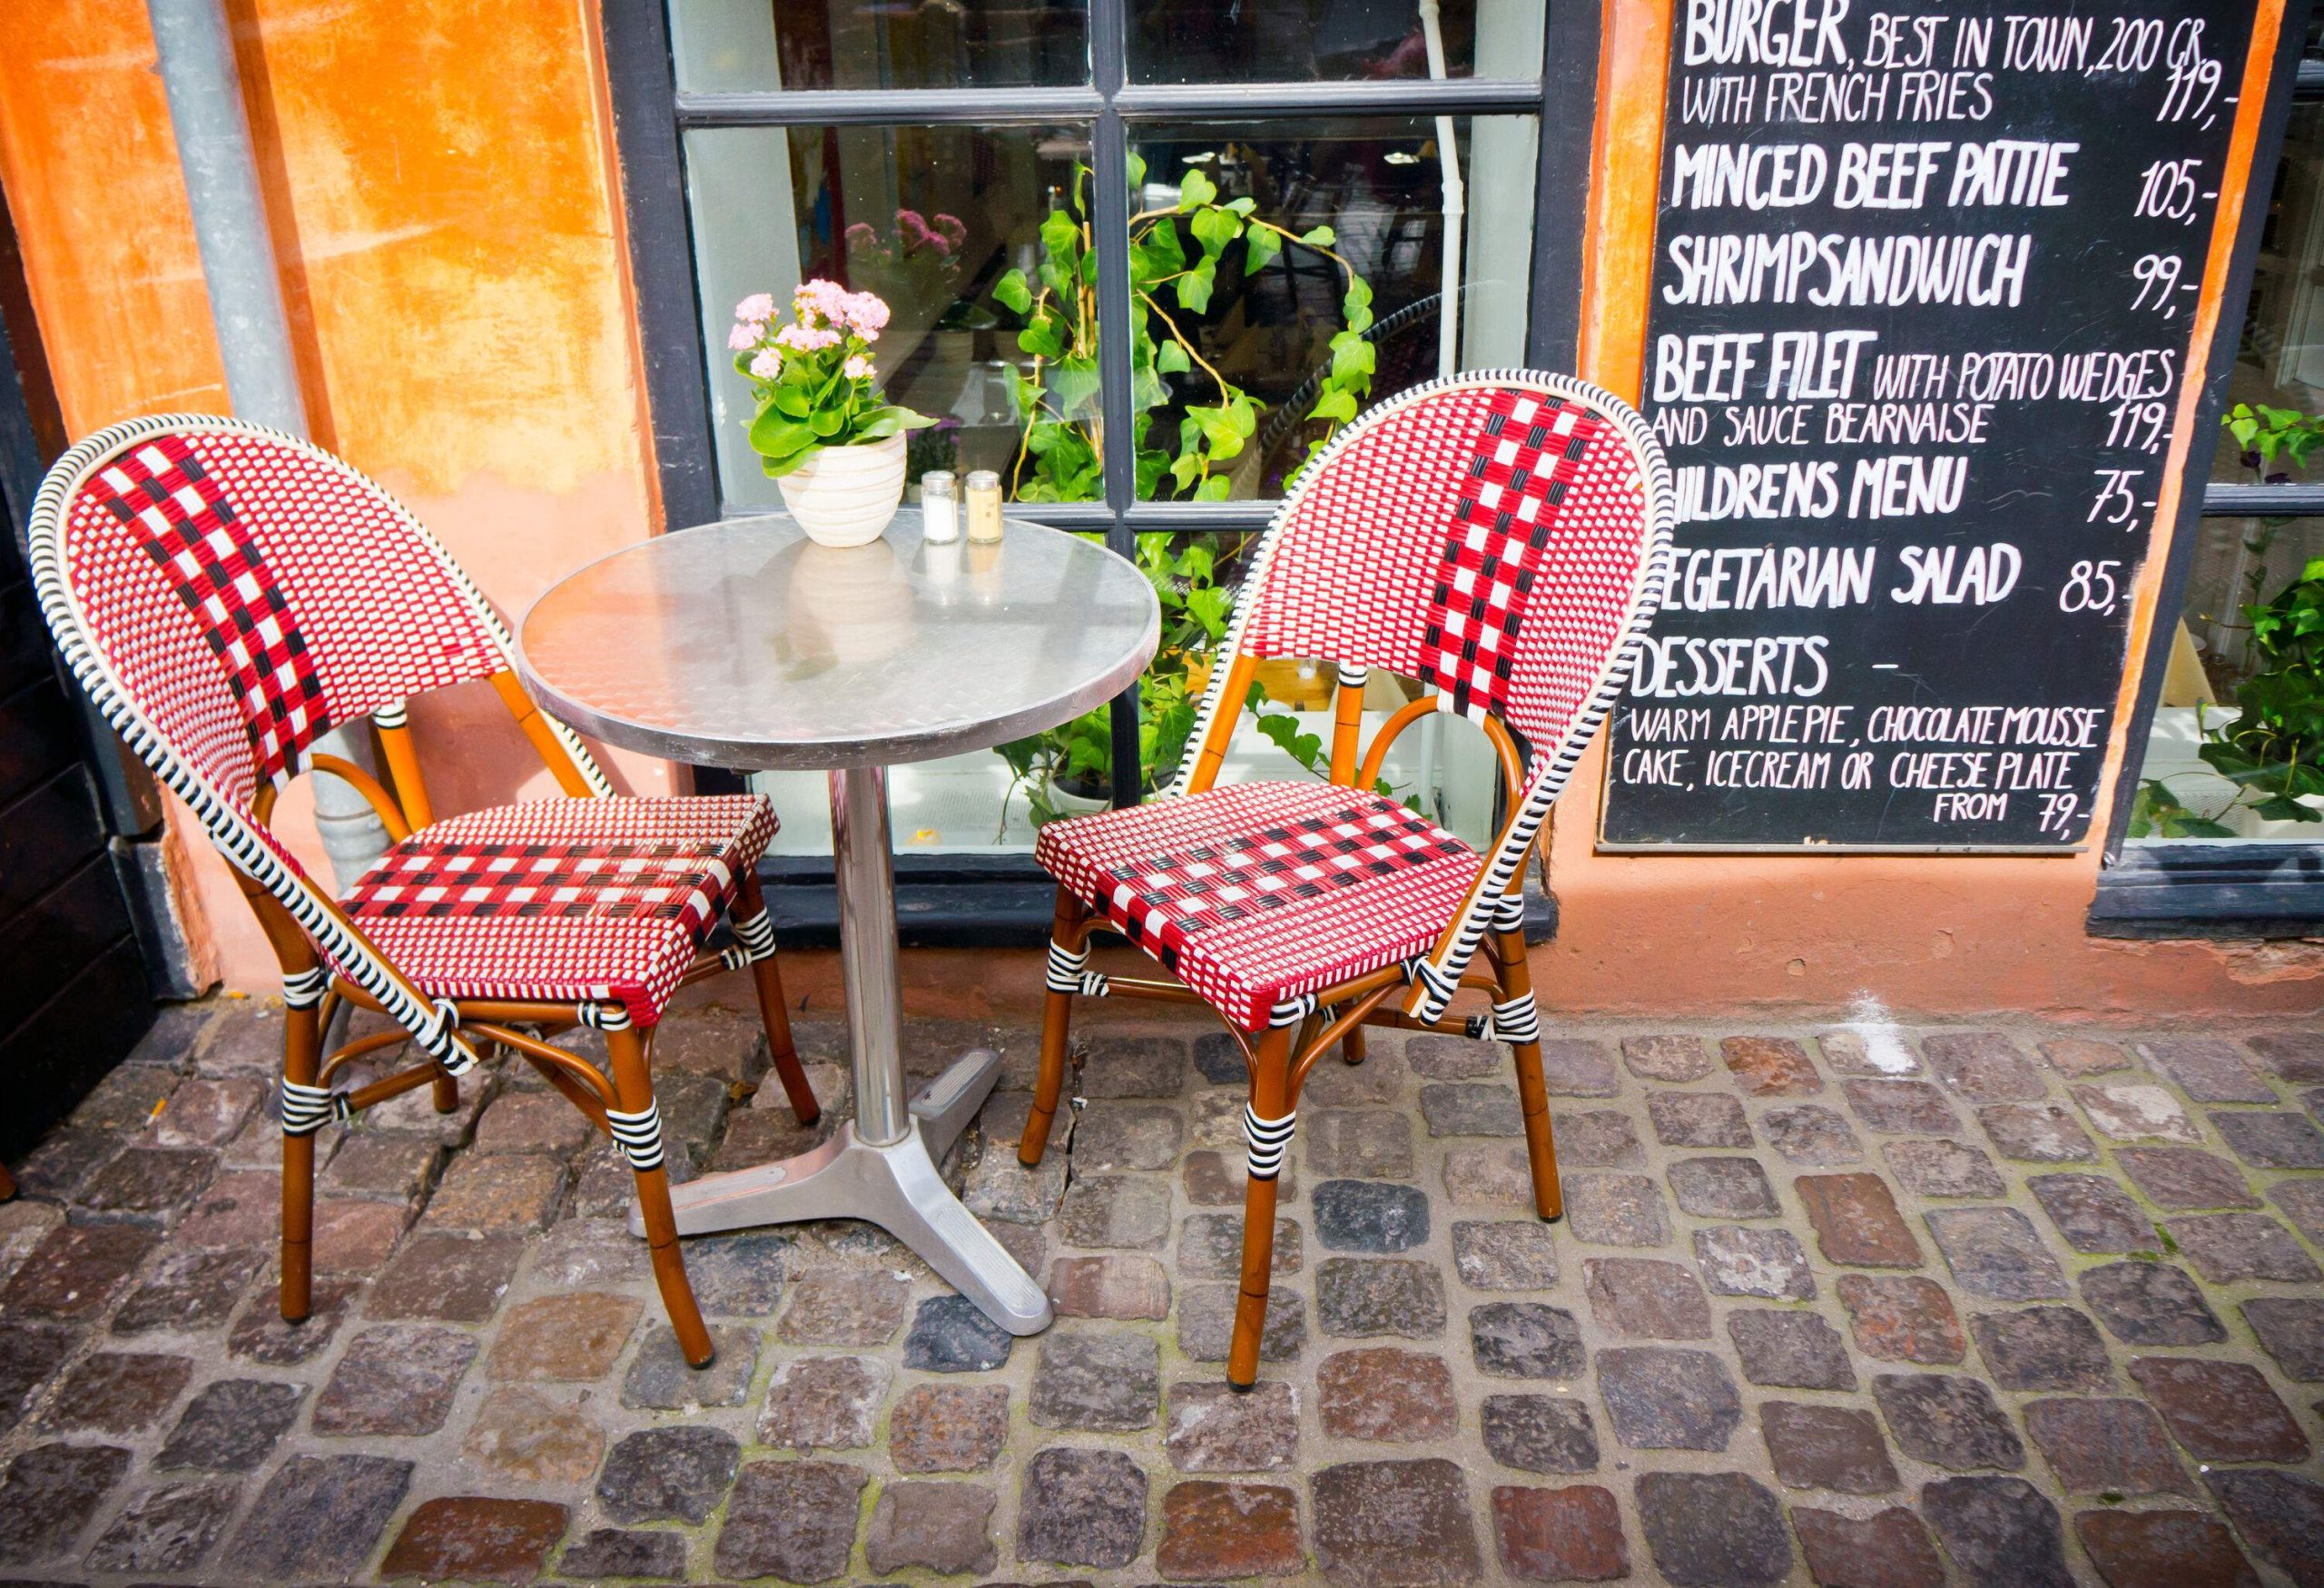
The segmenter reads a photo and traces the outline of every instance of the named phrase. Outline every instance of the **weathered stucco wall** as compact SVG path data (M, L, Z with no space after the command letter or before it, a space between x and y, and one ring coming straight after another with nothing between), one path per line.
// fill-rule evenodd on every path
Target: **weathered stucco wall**
M651 472L594 7L587 0L512 0L487 8L393 0L230 0L317 437L401 494L510 613L569 567L654 529ZM2111 942L2085 935L2095 855L2036 860L1812 856L1628 858L1591 852L1601 763L1582 766L1552 836L1552 879L1563 908L1560 939L1537 952L1537 979L1553 1006L1611 1011L1846 1006L1864 995L1912 1012L2252 1013L2313 1009L2324 997L2324 946ZM47 0L0 7L0 165L68 424L76 436L133 414L227 406L194 243L143 7L137 0ZM1636 391L1642 349L1669 10L1666 0L1608 0L1583 370L1619 390ZM438 806L454 810L544 785L497 704L473 688L421 705ZM971 1015L1029 1012L1039 997L1035 957L914 953L907 962L916 1010ZM270 990L273 965L222 864L200 843L180 843L184 886L228 986ZM793 957L793 992L820 1004L836 996L827 956ZM621 778L642 794L672 786L668 767L615 755ZM302 798L292 798L283 825L320 866ZM2139 632L2154 605L2151 569Z
M228 0L315 437L402 496L511 616L569 567L652 530L650 470L597 52L598 21L587 0L528 0L474 8L393 0ZM146 13L139 0L46 0L0 8L0 165L68 428L76 437L133 415L229 407ZM417 705L433 794L445 810L505 798L544 777L495 699L480 685ZM264 989L276 981L271 959L222 863L195 841L182 878L228 986ZM641 794L672 786L665 764L615 755L617 776ZM290 799L281 824L313 864L323 864L301 798Z

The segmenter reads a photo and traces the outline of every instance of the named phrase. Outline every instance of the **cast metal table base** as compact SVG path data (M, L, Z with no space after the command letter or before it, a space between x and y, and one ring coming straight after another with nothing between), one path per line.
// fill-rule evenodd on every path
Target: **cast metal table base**
M897 945L884 770L872 767L836 769L830 774L835 872L856 1114L818 1148L782 1162L707 1176L671 1189L680 1236L843 1216L873 1222L901 1240L1003 1328L1020 1336L1038 1333L1052 1322L1052 1307L1041 1288L951 1192L936 1168L993 1089L1000 1055L981 1049L963 1057L907 1104L903 1101ZM643 1215L633 1207L630 1230L644 1236Z

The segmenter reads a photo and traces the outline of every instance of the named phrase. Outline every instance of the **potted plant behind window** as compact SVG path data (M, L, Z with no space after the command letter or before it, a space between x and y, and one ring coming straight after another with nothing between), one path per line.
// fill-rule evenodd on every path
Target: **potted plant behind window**
M2270 552L2287 518L2261 518L2242 547L2252 560L2242 577L2250 601L2240 607L2247 655L2240 677L2227 686L2234 709L2211 718L2198 703L2199 757L2230 789L2227 798L2174 792L2162 776L2142 780L2134 800L2130 833L2132 837L2306 839L2302 827L2324 822L2324 557L2311 558L2271 597L2265 597ZM2222 419L2222 426L2242 449L2241 462L2264 484L2287 484L2291 475L2275 467L2280 461L2300 470L2324 442L2324 415L2238 402Z
M1223 198L1209 176L1187 171L1172 203L1130 215L1132 449L1138 499L1226 500L1237 468L1250 466L1265 404L1231 382L1204 354L1198 328L1223 276L1241 284L1295 253L1322 260L1339 280L1341 328L1328 336L1329 357L1303 390L1310 460L1369 396L1376 361L1370 284L1338 252L1329 225L1296 232L1257 216L1255 197ZM1007 477L1017 502L1092 501L1103 496L1094 238L1088 193L1091 172L1077 165L1070 192L1040 224L1036 275L1011 269L993 284L992 300L1023 322L1016 340L1031 367L1010 370L1022 434ZM1232 607L1232 590L1219 584L1220 565L1234 563L1249 538L1146 532L1137 536L1137 561L1154 586L1164 615L1161 646L1140 684L1139 786L1149 793L1175 769ZM1033 826L1111 804L1112 751L1108 710L1103 707L1057 728L997 747L1026 794ZM1329 759L1288 711L1259 714L1256 729L1319 776ZM1171 407L1180 408L1174 454L1153 423ZM1133 194L1144 191L1145 162L1132 155L1128 177ZM1272 668L1253 688L1251 710L1267 701Z
M905 478L906 431L935 423L928 417L885 401L871 350L889 319L889 306L875 294L852 292L820 278L802 284L793 301L793 323L778 326L773 296L756 293L740 302L729 340L736 369L751 381L756 405L747 434L767 476L776 479L786 508L816 544L840 547L863 545L881 535L901 501Z

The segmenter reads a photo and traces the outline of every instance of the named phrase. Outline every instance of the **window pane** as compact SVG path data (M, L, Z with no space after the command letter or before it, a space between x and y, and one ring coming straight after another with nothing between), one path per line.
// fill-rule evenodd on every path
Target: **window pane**
M1386 79L1432 76L1425 23L1413 0L1129 0L1129 74L1134 81L1163 83ZM1525 78L1538 74L1541 57L1542 0L1444 0L1438 25L1446 76L1471 76L1479 58L1489 63L1488 74Z
M893 768L889 781L894 840L900 853L1001 852L1029 848L1041 821L1101 809L1111 801L1108 720L1103 708L1014 745ZM1226 597L1241 577L1256 536L1147 533L1138 537L1140 558L1164 594L1163 644L1142 687L1142 774L1149 790L1167 784L1177 769L1226 616ZM1333 727L1334 666L1271 659L1258 669L1259 715L1246 712L1237 725L1219 781L1301 780L1322 775ZM1382 770L1393 794L1475 845L1490 839L1496 765L1490 745L1473 725L1435 713L1412 726L1393 745ZM829 853L830 838L822 773L781 773L755 775L752 786L775 799L785 818L771 853L809 855ZM1420 690L1414 684L1375 672L1365 696L1364 742ZM1315 742L1312 760L1295 754L1306 735Z
M2131 833L2132 842L2197 841L2324 842L2324 821L2297 817L2299 807L2324 816L2324 646L2313 626L2324 613L2324 577L2303 579L2308 565L2324 556L2324 518L2206 518L2200 521L2188 588L2142 764Z
M754 409L748 381L733 369L725 346L734 305L749 294L766 291L785 306L799 281L822 276L886 298L892 313L876 358L891 399L940 419L938 429L913 435L910 478L933 468L1009 469L1023 442L1009 378L1013 362L1028 362L989 301L1005 271L1035 268L1039 228L1088 159L1088 130L1003 129L989 132L950 126L698 129L686 134L685 152L722 495L729 511L774 508L781 499L745 439Z
M1089 82L1087 0L670 0L672 45L679 88L693 92L852 89L1068 86Z
M1530 269L1535 121L1531 118L1381 118L1133 127L1131 254L1138 495L1142 499L1246 500L1276 498L1315 448L1365 406L1453 369L1522 363ZM997 282L986 304L1015 335L1025 445L1004 476L1019 501L1090 500L1102 495L1095 271L1087 268L1088 188L1079 181L1044 224L1039 268ZM1448 135L1479 192L1458 228L1461 281L1448 335L1445 293L1447 195L1440 161Z
M2324 480L2324 468L2306 467L2309 458L2324 466L2324 104L2309 103L2293 105L2256 257L2252 287L2229 390L2230 421L2259 426L2245 440L2224 429L2217 439L2211 476L2216 480L2254 483L2270 479Z

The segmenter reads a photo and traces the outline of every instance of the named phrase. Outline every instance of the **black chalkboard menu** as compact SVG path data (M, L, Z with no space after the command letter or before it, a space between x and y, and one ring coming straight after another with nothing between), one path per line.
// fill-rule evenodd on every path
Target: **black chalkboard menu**
M2037 850L2079 846L2086 836L2124 666L2130 590L2151 547L2252 28L2250 0L2133 0L2094 9L2034 0L1676 0L1642 407L1669 450L1680 501L1673 588L1612 723L1601 838L1607 848L1831 845Z

